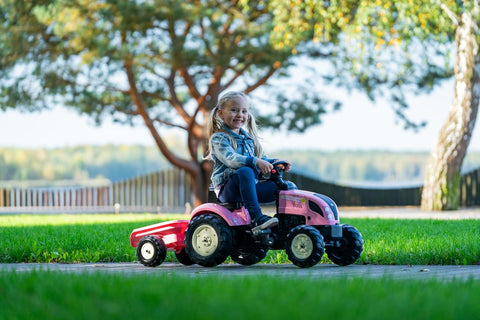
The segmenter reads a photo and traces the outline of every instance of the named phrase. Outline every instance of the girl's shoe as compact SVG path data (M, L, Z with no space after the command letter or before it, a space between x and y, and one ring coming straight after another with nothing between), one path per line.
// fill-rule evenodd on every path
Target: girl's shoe
M263 230L277 225L279 221L278 222L278 218L265 215L262 214L261 216L256 219L253 223L254 228L252 229L259 230Z

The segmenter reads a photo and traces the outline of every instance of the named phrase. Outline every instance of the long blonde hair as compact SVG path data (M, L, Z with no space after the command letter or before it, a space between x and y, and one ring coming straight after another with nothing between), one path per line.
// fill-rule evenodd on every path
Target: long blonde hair
M244 99L250 107L249 98L245 93L237 91L229 91L221 96L217 104L211 112L210 117L207 128L208 135L209 139L209 143L207 155L204 159L212 159L211 152L212 149L211 140L212 135L217 132L226 132L223 128L223 121L218 115L218 110L223 109L233 103L234 99ZM261 158L264 154L263 149L260 143L260 139L258 133L258 128L255 119L253 115L249 110L247 123L246 128L248 133L253 140L254 144L254 148L255 156ZM235 139L229 134L231 144L234 149L238 148L237 147Z

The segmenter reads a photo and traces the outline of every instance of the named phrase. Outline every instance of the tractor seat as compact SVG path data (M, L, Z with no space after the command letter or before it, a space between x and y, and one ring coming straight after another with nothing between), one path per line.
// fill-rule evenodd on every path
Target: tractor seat
M239 209L243 206L243 203L239 202L229 202L225 203L217 202L219 204L229 210L232 211Z
M212 187L209 188L208 198L208 202L211 203L215 203L220 205L231 211L233 211L239 209L243 206L243 203L241 202L221 202L217 197Z

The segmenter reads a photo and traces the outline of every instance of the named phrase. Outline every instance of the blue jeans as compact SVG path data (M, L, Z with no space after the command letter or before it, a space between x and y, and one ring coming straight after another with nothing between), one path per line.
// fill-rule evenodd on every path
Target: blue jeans
M278 189L277 185L271 181L261 181L255 184L255 174L253 169L249 167L242 167L238 169L231 175L223 186L218 197L221 202L242 202L250 214L252 220L258 219L262 214L259 203L271 202L275 200L275 196Z

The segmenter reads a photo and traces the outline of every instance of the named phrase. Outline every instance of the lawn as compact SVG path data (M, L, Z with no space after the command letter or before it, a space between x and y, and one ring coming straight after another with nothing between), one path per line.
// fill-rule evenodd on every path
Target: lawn
M97 214L80 214L76 215L26 215L0 216L0 263L30 262L128 262L136 260L135 249L130 246L129 235L134 228L173 219L186 219L183 215L124 214L120 215ZM397 220L375 219L343 219L342 222L354 225L362 234L364 241L364 250L357 264L388 264L392 265L419 264L448 264L463 265L480 263L480 220ZM283 251L271 251L261 263L290 263ZM175 261L174 255L169 251L166 261ZM326 254L321 262L329 263Z
M328 279L317 277L279 277L275 275L248 275L244 277L183 275L172 272L162 272L161 265L153 273L137 274L91 272L78 274L39 270L30 272L0 271L0 319L126 319L149 318L172 319L399 319L476 319L480 313L480 306L476 300L480 287L480 282L472 280L396 280L385 276L379 279L364 278ZM162 221L185 218L177 215L170 216L145 214L98 215L30 215L0 216L0 262L123 262L136 260L135 251L129 244L129 234L135 228ZM345 219L341 222L355 225L363 234L365 250L357 263L386 264L478 264L480 255L479 237L480 222L475 220L451 221L361 219ZM290 263L283 251L271 251L263 263ZM174 256L170 253L167 259L174 261ZM323 263L330 262L325 257Z
M370 279L332 279L280 278L272 276L222 277L209 276L205 277L176 276L163 273L137 275L91 273L81 274L67 274L52 272L11 273L0 273L0 291L3 297L0 301L0 319L136 319L140 318L177 319L380 319L476 319L480 313L480 306L475 298L480 290L480 283L464 281L454 282L442 282L438 280L394 280L386 278L374 280Z

